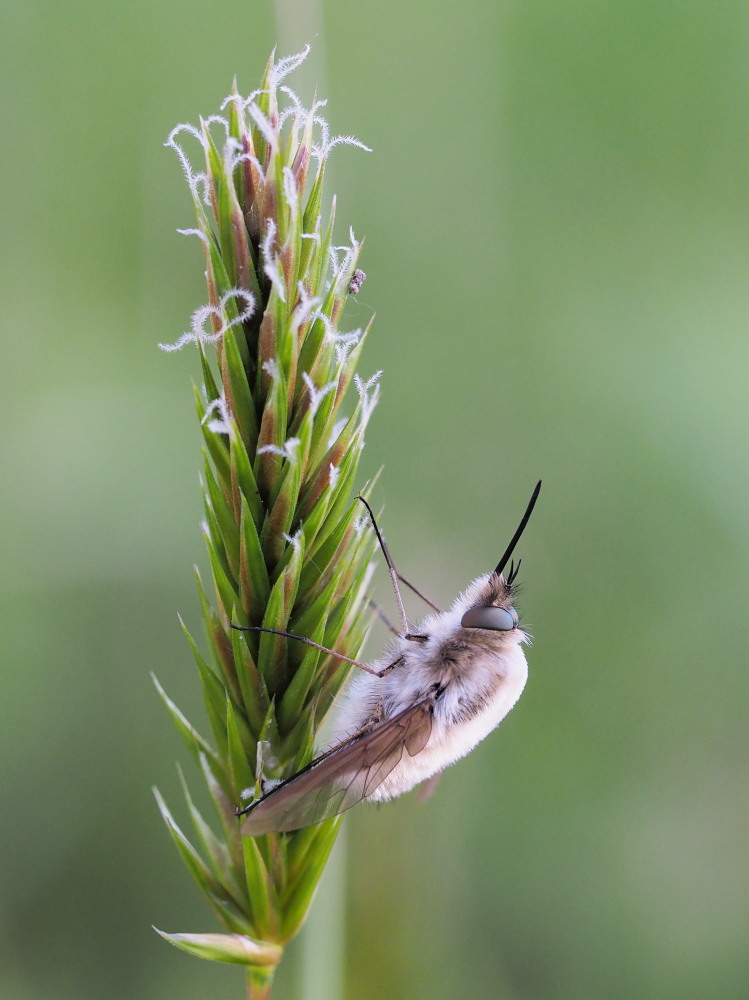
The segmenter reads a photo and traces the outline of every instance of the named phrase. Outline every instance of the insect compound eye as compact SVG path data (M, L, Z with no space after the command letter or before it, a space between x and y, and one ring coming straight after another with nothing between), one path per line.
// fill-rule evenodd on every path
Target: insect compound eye
M494 606L473 607L462 616L461 625L465 628L479 628L498 631L509 631L517 627L518 619L513 608L509 609Z

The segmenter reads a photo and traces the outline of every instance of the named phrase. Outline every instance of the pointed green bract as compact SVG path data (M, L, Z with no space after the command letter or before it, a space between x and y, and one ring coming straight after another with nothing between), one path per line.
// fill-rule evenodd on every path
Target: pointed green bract
M191 724L168 696L154 675L153 681L178 731L191 753L198 759L200 754L205 754L206 758L211 761L213 773L219 775L222 771L221 761L217 754Z
M314 848L307 852L306 864L299 873L298 877L290 882L283 900L283 910L284 916L283 931L284 937L292 937L301 926L307 913L326 863L334 844L340 823L340 817L336 817L321 826L321 831L316 838Z
M228 933L162 934L171 944L199 957L249 966L250 996L265 996L284 945L301 927L340 825L338 817L307 830L244 838L237 812L268 780L288 777L313 758L317 730L350 668L340 660L283 636L233 629L232 625L291 630L356 659L370 621L363 587L375 540L352 497L367 422L378 396L376 384L357 381L358 395L349 393L367 331L340 330L339 322L361 246L352 235L349 249L333 236L333 211L323 218L325 161L330 146L316 106L279 108L279 84L292 63L271 57L255 98L244 101L233 86L223 118L213 115L184 139L203 143L194 167L186 167L205 259L208 298L181 342L197 342L202 383L194 392L204 449L202 479L205 519L203 526L213 587L198 585L208 647L204 654L185 627L206 706L211 742L201 735L155 682L174 723L199 766L216 817L203 817L183 780L186 808L196 834L195 845L185 836L157 792L159 807L180 856Z
M246 887L236 880L236 872L227 846L213 831L194 804L181 769L179 769L180 778L186 803L204 856L214 875L230 897L246 908L249 904L246 892Z
M279 961L282 954L282 948L269 942L258 941L246 935L234 934L169 934L155 928L162 938L184 951L198 957L235 964L273 967Z

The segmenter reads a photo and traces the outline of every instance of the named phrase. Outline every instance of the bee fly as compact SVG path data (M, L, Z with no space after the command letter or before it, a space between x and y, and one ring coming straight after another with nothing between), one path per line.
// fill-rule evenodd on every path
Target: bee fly
M266 631L298 640L361 668L342 696L334 726L331 749L236 813L244 816L241 833L253 836L276 831L291 831L324 821L363 800L382 801L401 795L423 781L434 780L448 766L469 752L500 723L517 701L527 680L527 663L520 644L527 640L513 605L520 562L503 572L535 506L542 482L537 483L523 517L495 570L474 580L445 612L413 588L396 570L366 499L359 497L368 510L392 580L403 628L390 648L371 666L336 653L304 637L274 629L232 627L242 630ZM434 609L411 632L398 584L399 579Z

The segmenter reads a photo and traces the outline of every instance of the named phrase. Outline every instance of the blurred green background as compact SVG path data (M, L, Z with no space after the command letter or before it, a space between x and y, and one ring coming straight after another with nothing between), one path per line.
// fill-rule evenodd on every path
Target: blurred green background
M196 354L163 355L155 344L176 339L205 295L199 247L173 232L193 220L176 157L161 144L173 124L215 111L236 72L242 92L253 89L275 41L284 55L311 39L315 52L292 84L308 100L316 82L335 132L353 132L375 150L336 149L332 162L341 239L351 223L366 238L364 290L348 307L344 330L378 314L361 373L384 369L383 400L370 427L362 480L385 463L377 495L391 548L403 571L444 603L499 557L539 475L545 488L523 545L524 617L535 633L527 693L499 731L446 776L432 800L354 810L337 864L346 877L346 998L577 1000L732 998L749 995L749 847L747 614L749 325L749 6L744 2L484 0L357 3L296 0L190 5L171 0L110 4L81 0L6 0L0 11L5 139L2 160L2 472L0 476L3 720L0 729L0 995L11 1000L240 997L241 973L181 955L156 938L150 923L174 932L217 929L162 827L148 787L155 782L177 808L180 744L148 678L152 669L189 715L201 718L197 680L175 614L199 624L190 564L201 561L197 434L189 381L197 373ZM304 986L300 944L280 972L277 1000L334 996L323 981ZM332 942L339 915L329 884L307 938ZM390 600L381 572L377 594Z

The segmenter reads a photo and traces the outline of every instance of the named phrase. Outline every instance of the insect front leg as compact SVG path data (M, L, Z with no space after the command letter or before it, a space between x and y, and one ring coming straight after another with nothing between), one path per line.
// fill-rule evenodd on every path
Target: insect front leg
M385 667L378 671L370 671L377 677L381 678L390 673L393 669L404 661L404 657L400 655Z
M380 605L375 602L372 598L367 598L367 601L370 606L392 634L400 639L401 635L384 612Z
M373 711L369 718L364 724L356 735L361 735L380 723L382 719L383 705L383 699L381 695L378 698Z
M375 676L381 677L396 665L402 657L400 657L381 671L377 671L360 661L339 653L308 638L283 630L257 626L242 626L230 623L231 628L238 631L261 632L273 634L298 641L355 666Z

